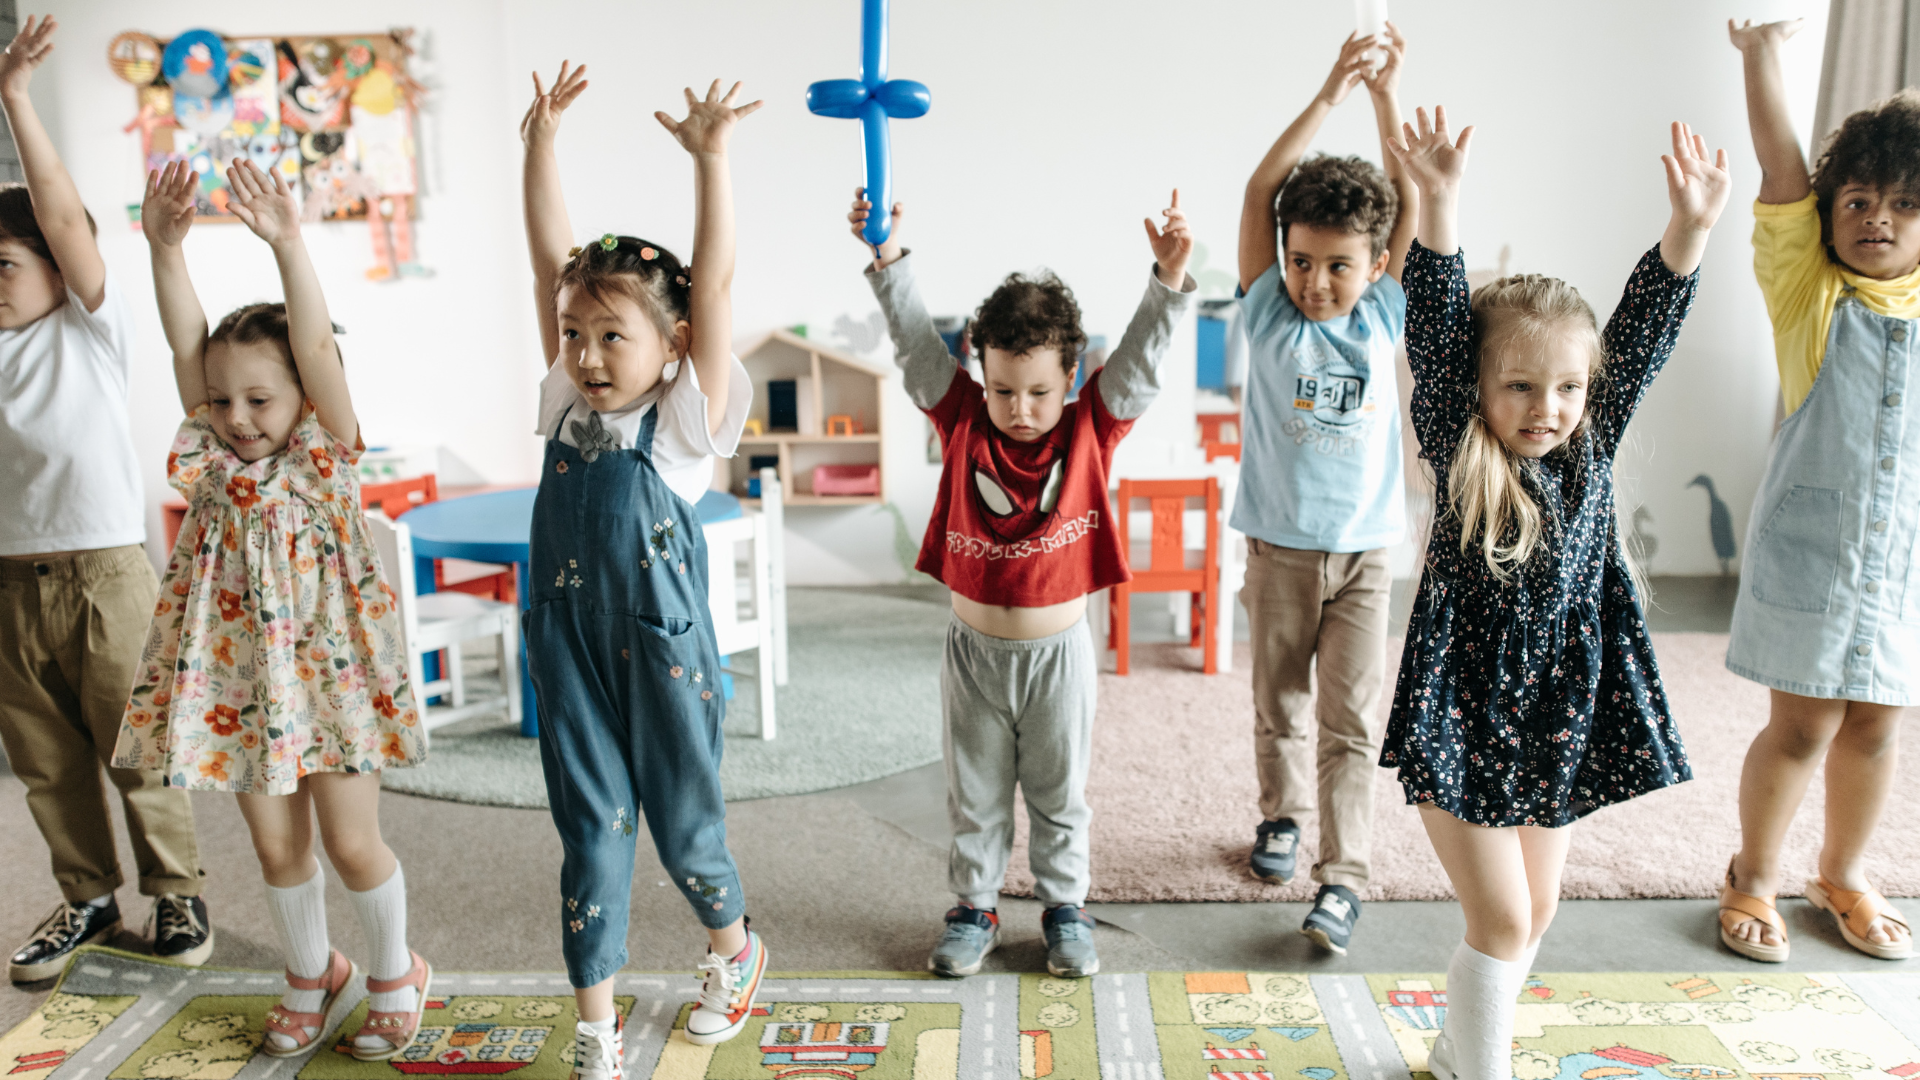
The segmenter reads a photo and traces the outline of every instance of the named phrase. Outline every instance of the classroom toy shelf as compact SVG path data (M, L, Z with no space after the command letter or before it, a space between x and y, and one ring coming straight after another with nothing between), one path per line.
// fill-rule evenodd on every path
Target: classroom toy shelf
M891 373L851 355L782 329L772 331L738 355L752 382L754 396L746 433L741 437L737 454L728 464L728 488L748 500L754 493L750 482L762 465L775 466L787 506L822 507L869 505L886 501L880 421L883 382ZM869 494L817 494L813 487L814 469L824 466L867 466L877 475L877 490Z

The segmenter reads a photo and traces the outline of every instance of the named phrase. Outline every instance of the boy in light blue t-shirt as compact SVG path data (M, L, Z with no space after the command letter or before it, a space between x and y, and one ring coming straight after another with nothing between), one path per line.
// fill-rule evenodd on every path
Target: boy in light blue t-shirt
M1247 185L1239 245L1240 280L1250 351L1242 421L1242 467L1232 526L1248 536L1248 565L1241 597L1252 624L1256 754L1262 819L1249 863L1254 877L1278 884L1293 880L1302 817L1318 809L1321 844L1311 875L1320 887L1301 932L1331 951L1345 953L1368 878L1373 776L1379 741L1370 724L1383 686L1390 581L1386 548L1403 538L1404 508L1395 345L1404 325L1407 302L1398 280L1413 235L1415 190L1383 145L1386 172L1357 157L1300 159L1327 114L1360 82L1370 91L1383 144L1401 128L1396 92L1405 41L1390 23L1385 37L1350 37L1321 91L1267 153ZM1310 746L1315 667L1319 678L1317 754Z

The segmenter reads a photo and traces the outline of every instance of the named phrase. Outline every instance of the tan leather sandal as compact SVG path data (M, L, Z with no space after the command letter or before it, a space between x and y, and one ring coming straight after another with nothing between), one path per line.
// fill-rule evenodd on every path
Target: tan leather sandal
M1724 885L1719 895L1720 940L1731 950L1750 959L1773 964L1788 960L1790 949L1785 925L1776 908L1774 896L1758 897L1740 892L1734 886L1735 877L1733 863L1730 859ZM1781 941L1776 945L1748 941L1734 935L1733 928L1746 921L1756 921L1773 929Z
M1861 892L1849 892L1833 887L1822 875L1806 885L1805 898L1815 906L1832 914L1844 940L1856 950L1873 957L1888 960L1908 959L1913 953L1911 930L1904 918L1876 888ZM1883 943L1875 942L1867 936L1875 920L1884 920L1909 931L1906 939Z
M327 972L317 979L299 977L289 970L285 974L288 985L295 990L321 990L326 993L318 1012L294 1012L277 1003L266 1012L265 1032L281 1034L296 1044L289 1048L276 1047L272 1040L263 1039L262 1052L271 1057L286 1058L302 1055L326 1032L327 1018L340 995L358 973L358 969L337 949L331 951Z
M385 993L409 987L416 989L416 1009L411 1012L386 1012L369 1010L363 1025L352 1041L352 1056L359 1061L381 1061L391 1059L411 1044L420 1024L427 1002L427 995L432 969L417 952L410 952L412 964L406 975L393 979L367 978L366 986L369 994ZM365 1050L357 1044L362 1036L378 1036L389 1045L373 1050Z

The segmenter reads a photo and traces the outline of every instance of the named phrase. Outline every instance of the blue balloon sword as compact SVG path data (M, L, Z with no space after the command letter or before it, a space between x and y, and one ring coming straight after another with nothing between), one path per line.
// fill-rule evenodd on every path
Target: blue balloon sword
M888 80L888 0L862 0L861 78L815 81L807 90L808 110L822 116L860 120L866 174L865 197L874 207L861 234L868 243L876 247L885 242L890 232L892 199L889 118L910 119L926 115L931 105L930 91L922 82L900 79Z

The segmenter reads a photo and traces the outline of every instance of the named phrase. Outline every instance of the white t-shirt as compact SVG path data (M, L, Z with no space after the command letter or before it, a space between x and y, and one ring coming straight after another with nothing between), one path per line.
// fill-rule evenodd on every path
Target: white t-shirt
M70 289L63 305L31 324L0 332L0 508L0 556L142 544L145 539L145 493L130 431L128 406L130 319L125 299L111 275L107 277L101 306L92 313Z
M725 417L718 432L709 432L707 413L708 398L700 387L694 366L688 361L669 364L659 385L621 410L600 413L602 424L620 440L619 449L633 449L646 412L658 405L660 410L651 451L653 466L674 493L692 505L713 485L712 457L733 457L751 404L752 388L747 372L736 356L732 361ZM552 437L564 414L566 421L557 435L564 444L578 446L572 431L572 421L585 421L593 410L568 377L562 362L556 360L540 383L538 436Z

